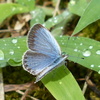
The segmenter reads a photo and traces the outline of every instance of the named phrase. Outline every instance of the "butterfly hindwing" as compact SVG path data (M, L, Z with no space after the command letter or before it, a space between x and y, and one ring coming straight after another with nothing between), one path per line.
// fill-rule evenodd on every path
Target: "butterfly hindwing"
M27 52L26 50L26 54L25 52L23 59L24 57L23 61L23 65L24 69L31 73L31 74L36 75L38 74L47 67L55 61L55 59L53 59L48 56L44 54L34 52L30 50L28 50Z

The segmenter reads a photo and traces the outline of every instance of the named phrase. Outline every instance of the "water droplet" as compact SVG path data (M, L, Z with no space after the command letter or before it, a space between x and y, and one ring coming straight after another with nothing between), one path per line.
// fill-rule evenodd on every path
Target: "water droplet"
M64 43L61 44L64 45Z
M60 84L62 84L61 80L59 83Z
M19 48L20 48L20 46L16 47Z
M71 0L70 2L73 6L76 2L74 0Z
M76 43L73 44L76 45Z
M46 26L45 23L41 25L45 26L44 27Z
M74 38L71 40L76 40Z
M2 50L0 50L0 60L4 60L4 54Z
M12 39L12 43L15 43L13 44L17 43L17 39Z
M99 68L100 66L100 65L98 66Z
M92 49L93 47L94 46L89 46L89 49Z
M54 20L54 23L57 23L57 20Z
M60 27L60 29L63 29L63 27Z
M94 67L93 63L90 67L94 68L92 67Z
M23 40L24 43L26 40Z
M59 36L62 37L62 35Z
M84 53L83 51L83 56L87 57L91 55L91 52L89 51L85 51Z
M12 55L14 54L14 51L12 50L10 50L9 54Z
M19 8L20 11L24 10L22 9L24 8Z
M77 50L79 49L74 49L75 52L79 51Z
M35 14L35 11L33 11L29 12L33 15Z
M6 46L8 44L3 44Z
M80 43L80 45L83 45L83 43Z
M97 52L96 50L96 54L100 55L100 50L98 50Z
M57 17L54 17L54 20L57 20Z
M52 19L47 20L50 22L52 22Z
M100 70L99 69L98 74L100 74Z
M13 6L12 11L15 11L16 8L14 7Z
M40 20L36 19L36 23L37 22Z

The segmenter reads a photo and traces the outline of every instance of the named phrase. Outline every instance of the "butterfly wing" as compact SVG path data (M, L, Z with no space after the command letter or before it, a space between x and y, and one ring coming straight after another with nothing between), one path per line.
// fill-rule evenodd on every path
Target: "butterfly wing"
M28 36L28 45L29 49L30 49L39 53L40 53L51 56L52 58L56 56L56 57L60 55L61 53L61 52L60 48L58 44L54 38L48 30L40 24L37 24L33 26L30 30Z
M42 70L36 77L36 79L35 83L42 79L44 76L56 68L60 66L65 63L65 59L68 57L66 56L62 57L61 57L57 59L56 58L56 62L54 62L47 67Z
M43 70L55 61L55 57L54 59L51 58L47 55L41 53L37 53L30 50L26 51L26 52L23 57L23 68L27 71L34 75L37 75Z

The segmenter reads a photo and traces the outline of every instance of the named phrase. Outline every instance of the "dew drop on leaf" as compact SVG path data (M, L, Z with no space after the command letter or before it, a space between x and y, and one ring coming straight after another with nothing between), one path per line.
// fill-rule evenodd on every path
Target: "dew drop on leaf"
M57 20L54 20L54 23L57 23Z
M52 22L52 20L50 19L47 21Z
M100 64L98 67L100 68Z
M75 5L76 2L73 0L71 0L70 3L71 5Z
M96 54L100 55L100 50L98 50L97 49Z
M8 44L3 44L6 46Z
M5 42L5 40L2 41Z
M63 27L60 27L60 29L63 29Z
M0 50L0 60L4 60L4 54L2 50Z
M94 46L89 46L89 49L92 49L93 47Z
M88 51L83 52L83 56L87 57L91 55L91 52L87 50Z
M83 43L80 43L80 45L83 45Z
M33 15L34 13L35 15L35 11L34 11L29 12Z
M90 67L94 68L92 67L94 67L93 63Z
M60 84L62 84L61 80L59 83Z
M46 26L45 23L41 25L45 26L44 27Z
M61 44L64 45L64 43Z
M98 74L100 74L100 70L99 69Z
M12 11L15 11L16 8L14 7L13 6Z
M79 49L74 49L75 52L79 51L77 50Z
M76 43L73 44L76 45Z
M16 47L19 49L20 47L21 46Z
M17 39L12 39L12 43L15 43L13 44L17 43Z
M12 50L10 50L9 54L12 55L14 54L14 51Z
M59 36L62 37L62 35Z

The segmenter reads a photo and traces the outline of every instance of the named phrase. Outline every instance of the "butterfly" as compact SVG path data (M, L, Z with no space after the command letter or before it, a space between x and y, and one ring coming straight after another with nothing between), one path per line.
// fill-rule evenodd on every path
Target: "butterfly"
M23 62L22 60L23 66L23 68L27 71L33 75L37 76L36 77L36 79L35 83L39 81L46 75L53 70L58 67L62 65L60 64L63 64L65 60L68 56L66 55L62 55L61 50L57 42L53 36L51 34L45 27L40 24L35 24L30 30L28 34L28 46L29 50L27 50L23 56Z

